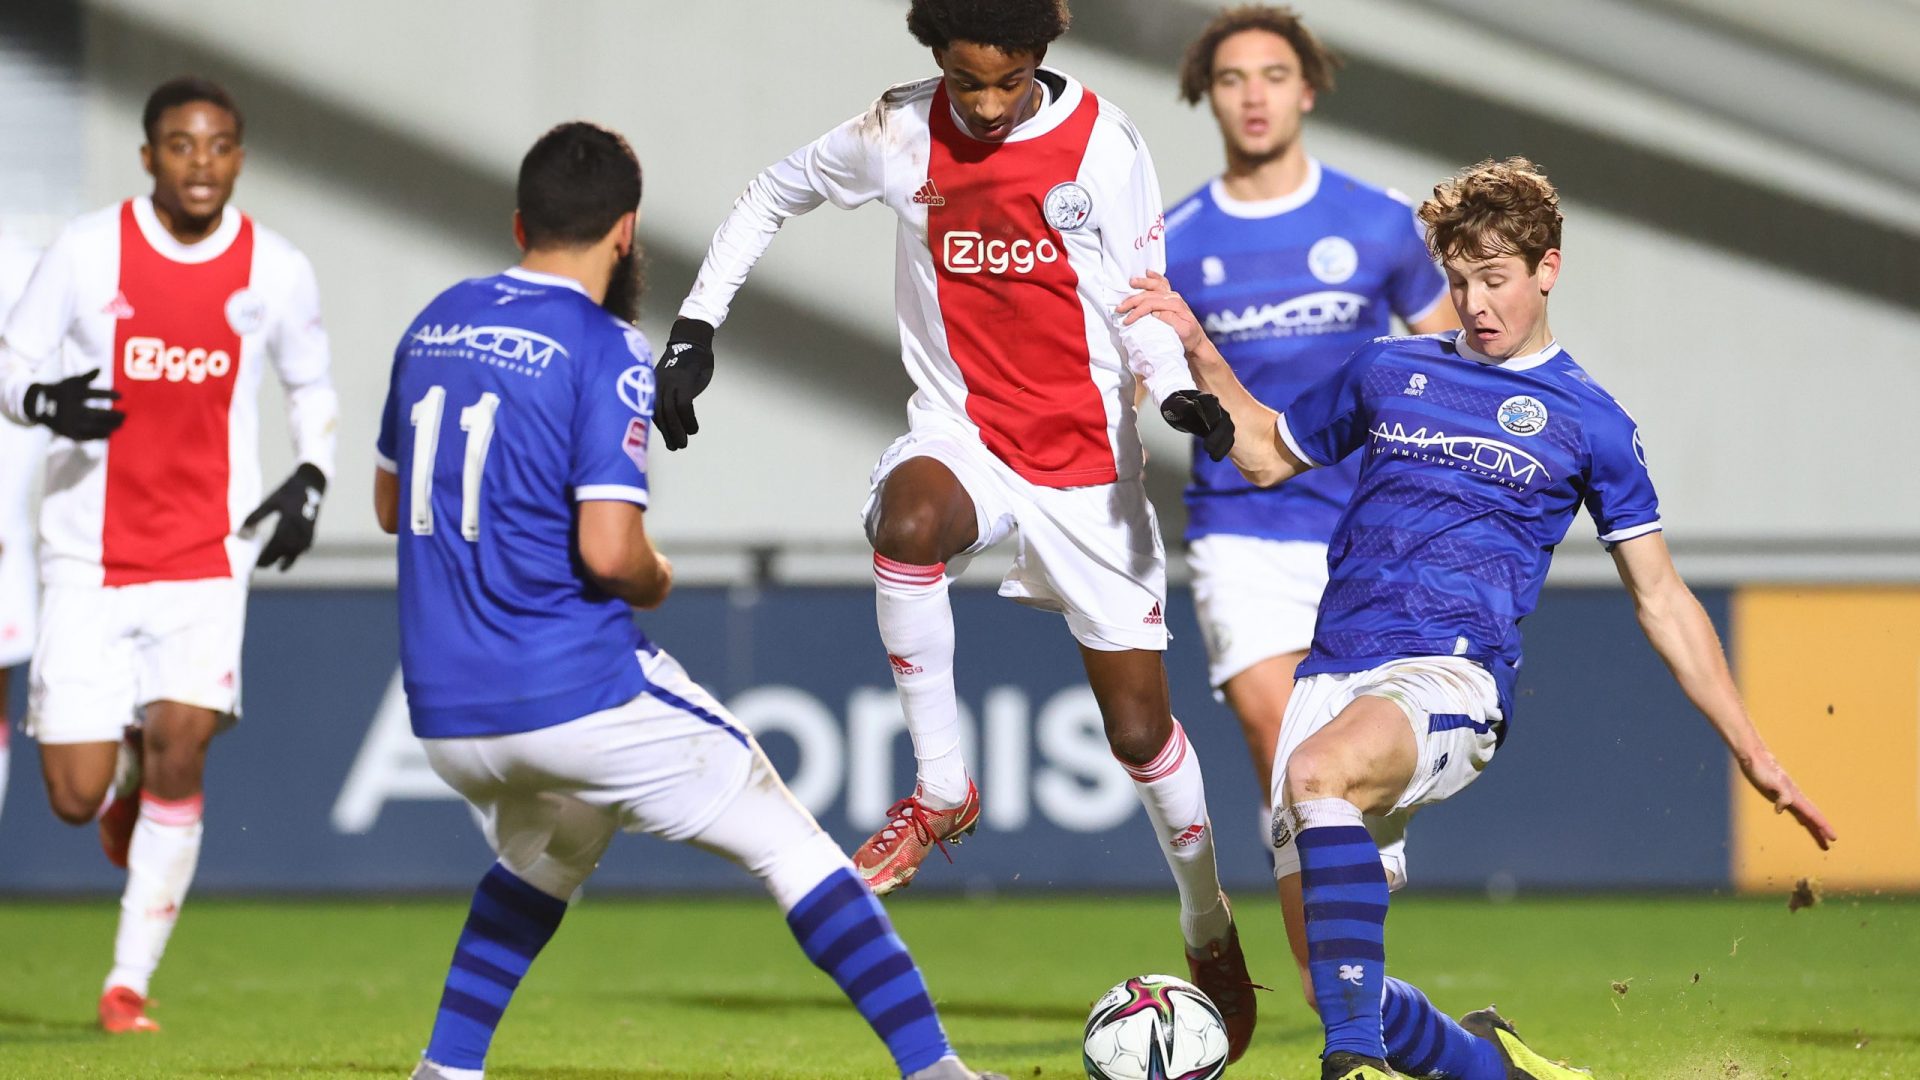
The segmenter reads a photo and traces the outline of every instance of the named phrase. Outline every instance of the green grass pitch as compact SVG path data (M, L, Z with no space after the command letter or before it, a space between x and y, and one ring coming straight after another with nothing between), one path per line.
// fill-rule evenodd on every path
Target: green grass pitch
M1783 900L1526 899L1506 904L1413 896L1397 902L1387 931L1392 967L1455 1014L1496 1000L1539 1049L1613 1078L1863 1078L1920 1076L1920 902L1846 896L1790 916ZM92 1008L110 947L115 909L107 903L0 903L0 1078L403 1078L423 1045L464 905L445 901L375 902L193 901L154 988L163 1034L109 1039L92 1029ZM527 979L497 1038L489 1076L498 1080L568 1080L889 1077L885 1054L827 980L804 962L770 903L747 900L639 901L588 895ZM1088 1004L1112 982L1144 970L1183 973L1171 898L968 900L906 895L889 908L924 967L956 1043L974 1064L1022 1078L1079 1078L1079 1032ZM1272 985L1254 1048L1230 1077L1317 1078L1317 1029L1297 997L1275 902L1243 895L1239 909L1254 975Z

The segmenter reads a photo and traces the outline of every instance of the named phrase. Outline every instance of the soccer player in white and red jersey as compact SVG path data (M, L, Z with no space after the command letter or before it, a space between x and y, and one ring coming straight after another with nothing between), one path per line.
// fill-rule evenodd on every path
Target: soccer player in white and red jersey
M8 703L10 699L10 671L30 659L34 638L37 595L29 504L33 473L42 452L44 433L0 422L0 806L4 805L10 764ZM0 326L24 288L37 258L37 251L0 234Z
M248 573L254 564L287 566L308 547L333 461L337 407L312 265L289 242L227 205L243 160L241 114L225 90L205 80L184 77L159 86L146 102L141 162L153 179L152 193L75 219L42 258L0 336L0 411L17 424L46 426L52 433L40 519L42 619L32 664L28 730L41 744L43 773L53 811L72 825L98 821L108 857L129 870L113 961L100 1002L99 1021L108 1032L156 1030L146 1011L146 991L189 887L200 851L204 760L214 733L236 718ZM260 500L257 396L269 359L283 385L299 467L284 484ZM270 515L278 518L264 546L250 536Z
M672 450L698 430L690 403L712 377L712 338L739 287L784 220L829 202L845 209L880 200L899 216L897 310L905 364L918 389L908 405L910 431L881 456L863 517L874 554L878 623L919 761L917 787L855 853L855 864L878 894L909 884L934 845L972 830L981 807L961 754L949 583L960 561L1011 537L1019 544L1000 594L1062 614L1078 643L1113 752L1134 779L1180 891L1182 936L1193 977L1226 1015L1234 1059L1251 1039L1256 1009L1229 907L1219 885L1200 765L1171 711L1162 657L1166 645L1164 548L1142 479L1144 459L1133 408L1139 379L1172 426L1199 436L1216 459L1231 447L1232 427L1186 371L1177 335L1148 319L1123 328L1114 312L1134 276L1164 269L1159 184L1144 142L1124 112L1042 60L1069 20L1063 0L914 0L907 15L909 31L931 51L942 75L890 88L872 107L758 175L718 231L658 368L657 426Z

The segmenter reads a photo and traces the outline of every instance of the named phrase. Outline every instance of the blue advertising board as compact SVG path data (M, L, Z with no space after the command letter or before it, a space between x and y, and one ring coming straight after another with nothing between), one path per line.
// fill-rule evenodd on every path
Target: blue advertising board
M1639 634L1628 599L1617 590L1553 589L1526 625L1528 650L1511 736L1482 779L1450 803L1421 813L1408 845L1414 886L1445 889L1719 887L1728 883L1727 757ZM276 590L252 596L243 679L245 720L215 742L209 765L206 841L196 888L203 892L441 891L467 889L491 859L466 807L433 775L409 729L397 675L397 627L391 590ZM1059 617L1024 609L983 589L954 591L966 743L984 799L981 829L948 866L937 854L915 890L1171 890L1171 882L1130 781L1110 756L1074 644ZM798 797L843 844L858 843L911 784L912 754L864 588L684 588L646 622L648 631L756 732ZM1265 890L1270 880L1257 832L1259 795L1234 718L1210 696L1189 596L1177 590L1166 612L1176 638L1167 659L1175 707L1206 767L1224 879L1231 888ZM91 830L63 827L44 806L32 742L16 737L8 804L0 821L0 893L117 891L121 876L102 859ZM715 856L646 838L621 838L610 851L592 887L658 890L751 888L751 880ZM1727 596L1702 596L1724 629Z

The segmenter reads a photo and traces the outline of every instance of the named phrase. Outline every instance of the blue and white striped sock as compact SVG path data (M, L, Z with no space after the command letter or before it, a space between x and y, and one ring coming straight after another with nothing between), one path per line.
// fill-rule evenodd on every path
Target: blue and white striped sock
M1499 1051L1493 1045L1470 1034L1454 1020L1434 1007L1418 988L1391 976L1386 979L1383 1011L1386 1060L1399 1072L1416 1077L1444 1077L1450 1080L1505 1080L1507 1073Z
M953 1053L918 968L879 903L862 880L848 868L831 872L786 915L790 928L809 959L835 981L888 1048L903 1076L922 1070Z
M456 1069L482 1070L492 1037L514 992L532 962L554 933L567 909L567 903L531 886L497 862L480 881L452 960L426 1056L434 1063Z
M1311 980L1326 1036L1325 1052L1347 1051L1379 1060L1386 1057L1382 1026L1382 998L1385 974L1384 925L1390 896L1377 845L1365 829L1360 811L1345 800L1328 798L1297 803L1293 808L1299 825L1295 843L1299 854Z

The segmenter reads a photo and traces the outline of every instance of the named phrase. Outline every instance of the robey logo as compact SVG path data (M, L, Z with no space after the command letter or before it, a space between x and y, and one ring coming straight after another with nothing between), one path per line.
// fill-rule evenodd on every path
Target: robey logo
M158 337L130 337L125 341L121 371L126 378L136 381L157 381L198 383L227 376L233 370L232 356L225 350L170 346Z
M1021 238L1010 241L999 239L984 239L981 233L970 231L955 231L944 234L942 249L943 263L948 272L958 274L975 274L984 272L997 275L1029 273L1039 265L1057 262L1061 256L1059 248L1051 238L1043 238L1037 241Z

